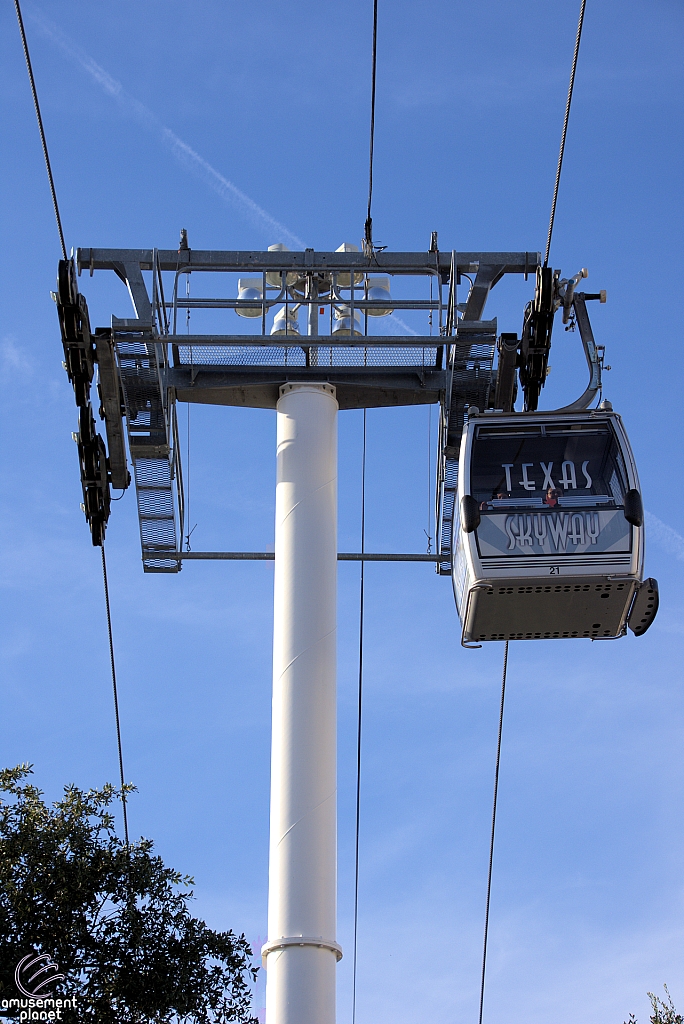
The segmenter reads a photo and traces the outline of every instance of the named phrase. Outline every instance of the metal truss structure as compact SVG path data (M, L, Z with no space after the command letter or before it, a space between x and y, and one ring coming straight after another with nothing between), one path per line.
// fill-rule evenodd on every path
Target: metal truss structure
M434 242L430 252L376 253L298 251L206 251L189 249L183 232L180 250L78 249L73 260L60 263L58 303L67 368L85 423L94 363L98 365L99 410L106 424L106 475L81 463L85 511L95 544L101 543L109 510L109 487L126 488L130 481L124 433L136 488L144 570L171 573L180 570L184 514L183 487L175 408L176 401L275 409L280 387L287 382L328 382L334 385L341 410L439 403L441 408L436 492L437 572L449 575L460 438L467 407L504 408L513 401L520 343L516 335L497 335L497 320L482 319L490 289L506 274L538 274L539 252L439 252ZM90 332L86 302L77 289L76 273L112 270L128 288L135 315ZM406 310L424 311L434 334L372 334L380 317ZM105 445L88 422L78 448L90 446L105 466ZM249 333L224 333L228 310L237 312ZM194 333L181 333L178 321L186 310L192 310ZM458 288L465 274L470 279L466 302L458 303ZM298 311L305 311L307 333L299 335ZM197 281L212 283L204 298L198 293ZM192 275L193 296L180 288ZM391 295L386 280L390 279L402 297ZM198 333L194 323L204 321L206 329ZM499 374L494 362L499 347Z

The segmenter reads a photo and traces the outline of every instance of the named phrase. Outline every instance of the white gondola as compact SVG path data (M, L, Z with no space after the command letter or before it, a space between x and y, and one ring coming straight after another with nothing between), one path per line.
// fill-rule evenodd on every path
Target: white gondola
M628 625L638 636L646 630L657 612L658 596L656 580L643 580L644 548L643 508L635 462L621 418L605 403L605 408L592 411L471 414L464 425L459 463L458 513L454 526L453 582L464 646L497 640L581 638L604 639L624 636Z

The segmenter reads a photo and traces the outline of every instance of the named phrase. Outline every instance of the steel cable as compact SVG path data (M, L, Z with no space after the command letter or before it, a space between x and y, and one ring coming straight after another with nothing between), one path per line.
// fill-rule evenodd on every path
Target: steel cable
M371 112L370 125L369 170L369 183L367 216L364 233L364 251L369 258L374 252L372 234L372 218L371 214L372 202L373 180L374 140L375 117L376 81L377 24L378 0L374 0L373 17L372 52Z
M355 856L354 920L353 933L353 970L352 993L352 1024L355 1024L356 1016L358 924L359 868L360 806L361 784L362 699L363 691L364 612L364 575L365 563L362 559L360 575L359 651L358 688L356 789ZM361 553L365 554L365 505L367 408L363 409L362 467L361 482Z
M58 230L63 260L68 259L58 202L36 87L19 0L14 0L15 7L38 125L41 142ZM129 841L125 784L119 714L117 686L108 584L105 552L103 539L101 547L103 577L113 690L121 787L125 844L129 848Z
M104 540L101 547L102 565L109 646L114 703L119 763L121 787L121 794L123 813L124 833L126 848L129 849L129 840L124 768L123 762L119 710L116 673L110 605Z
M555 181L544 263L544 267L548 266L549 256L557 202L564 152L576 70L584 17L586 0L581 0L580 12L572 64L570 80L563 125L559 156Z
M36 87L19 0L14 0L15 7L38 125L41 142L58 230L63 260L68 259L58 202ZM128 850L129 842L125 780L123 761L115 662L106 560L103 539L101 546L102 565L111 669L113 689L118 752L119 762L125 843Z
M505 643L498 733L495 772L490 845L487 886L482 966L479 1011L479 1024L482 1024L485 983L489 919L493 861L498 791L503 720L509 645L508 639Z
M432 536L430 531L432 526L432 460L432 448L431 444L432 436L432 404L428 405L428 480L427 503L427 530L424 530L427 540L427 554L432 554Z
M63 231L46 139L29 52L27 41L19 0L14 0L15 6L30 83L33 100L38 123L40 137L48 176L49 184L60 240L63 259L67 260L68 256Z

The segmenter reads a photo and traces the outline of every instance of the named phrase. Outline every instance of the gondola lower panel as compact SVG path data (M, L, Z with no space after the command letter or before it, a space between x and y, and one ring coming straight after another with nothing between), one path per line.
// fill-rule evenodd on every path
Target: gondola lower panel
M492 582L480 581L468 594L464 611L464 641L471 642L524 639L613 638L622 636L637 582L588 576L571 578L563 582L542 582L537 579L523 578Z

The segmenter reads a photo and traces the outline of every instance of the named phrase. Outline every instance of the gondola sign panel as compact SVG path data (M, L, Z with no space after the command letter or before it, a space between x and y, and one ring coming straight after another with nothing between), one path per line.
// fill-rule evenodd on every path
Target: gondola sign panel
M483 515L477 534L478 547L481 557L506 555L517 556L524 554L548 555L565 554L629 553L631 549L631 530L621 511L562 511L552 512L497 514Z
M480 557L535 555L546 556L631 552L632 532L623 512L623 502L627 484L625 466L614 434L609 425L573 425L560 427L528 426L521 429L486 427L479 428L473 447L471 473L472 494L479 503L481 522L476 534Z

